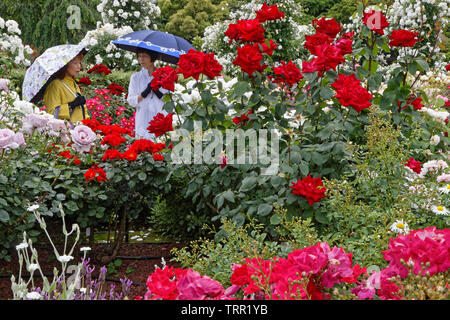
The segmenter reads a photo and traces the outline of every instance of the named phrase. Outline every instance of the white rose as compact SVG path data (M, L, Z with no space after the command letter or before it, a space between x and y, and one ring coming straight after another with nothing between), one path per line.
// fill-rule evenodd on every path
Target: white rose
M437 135L433 135L435 136L432 136L430 140L430 144L435 145L439 144L440 140L440 137Z

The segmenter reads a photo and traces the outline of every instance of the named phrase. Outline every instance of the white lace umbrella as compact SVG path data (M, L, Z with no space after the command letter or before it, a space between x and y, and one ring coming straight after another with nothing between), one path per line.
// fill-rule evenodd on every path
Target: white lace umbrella
M66 45L59 45L48 49L40 56L39 56L27 70L24 79L22 91L23 96L26 100L35 104L43 98L47 85L53 80L56 73L80 53L85 54L87 51L83 45L75 45L70 44Z

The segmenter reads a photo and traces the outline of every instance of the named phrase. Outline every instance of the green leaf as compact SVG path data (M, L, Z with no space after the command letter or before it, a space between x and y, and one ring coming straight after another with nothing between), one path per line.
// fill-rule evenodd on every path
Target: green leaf
M147 174L144 172L140 172L138 175L138 179L142 181L146 181L147 177Z
M420 59L416 59L416 64L417 62L418 68L422 71L427 72L429 71L429 67L428 63L424 60L419 58Z
M334 91L332 90L328 87L322 87L320 90L320 97L325 100L331 99L334 95Z
M227 190L223 195L225 199L233 203L235 202L234 197L234 195L232 191L231 190Z
M272 215L270 219L270 223L273 225L277 225L280 224L280 216L277 214L273 214L275 215Z
M273 206L274 205L266 204L261 204L258 206L258 210L257 214L261 216L265 216L272 212Z
M242 185L239 190L240 192L244 191L244 192L249 190L254 187L254 186L257 182L257 181L256 177L251 176L244 178L244 180L242 181Z
M6 210L0 209L0 221L4 223L7 223L9 220L9 216L8 212L4 211Z
M239 227L243 225L244 225L245 221L245 217L240 213L236 215L232 218L233 223L237 226Z

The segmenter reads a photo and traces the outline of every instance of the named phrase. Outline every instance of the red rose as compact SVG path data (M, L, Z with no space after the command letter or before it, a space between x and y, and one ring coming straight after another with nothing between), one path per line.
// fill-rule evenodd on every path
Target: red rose
M341 55L350 54L352 53L352 46L353 40L343 38L335 42L334 46L338 48L340 51L340 53Z
M270 56L273 55L273 51L277 48L277 44L272 40L269 40L269 44L266 43L266 41L261 43L257 43L253 46L257 46L259 50L263 53L270 55ZM259 47L261 44L261 48ZM262 47L262 52L261 50Z
M319 19L314 19L312 22L313 27L315 27L317 33L323 33L327 35L332 39L334 39L339 32L341 31L341 27L339 23L335 21L335 19L334 18L330 19L323 18Z
M95 131L98 126L100 126L100 124L97 120L93 119L83 119L82 122L82 124L87 126L93 130L91 131Z
M420 39L416 39L416 36L420 33L416 33L412 31L401 29L399 30L393 30L392 35L388 36L391 41L389 42L389 46L394 47L411 47Z
M425 106L420 102L422 102L422 98L418 97L411 102L411 103L413 107L415 110L419 110L423 107Z
M369 100L374 97L364 88L360 85L360 81L352 74L348 76L340 74L338 79L332 84L332 87L335 88L337 93L334 97L337 98L342 105L351 107L359 113L363 110L371 106L371 102Z
M105 171L96 164L89 169L88 169L84 175L86 183L88 183L91 181L95 179L99 182L101 182L107 180L107 177Z
M175 84L178 80L178 70L174 69L170 66L166 66L164 67L158 68L152 73L153 79L151 83L152 89L156 91L157 90L161 88L161 87L170 91L174 91L175 89Z
M106 149L104 156L102 157L102 161L118 159L122 159L123 156L121 152L115 149L108 149L107 151Z
M375 11L371 9L369 12L364 13L363 20L363 22L369 29L378 33L381 35L385 35L384 34L383 28L384 29L389 26L389 24L385 16L384 16L382 11Z
M450 64L447 64L446 66L446 70L449 71L450 71Z
M113 83L111 83L107 88L111 94L116 95L120 95L125 92L125 89L121 86L117 84Z
M238 20L236 24L230 24L228 29L224 34L232 40L239 41L260 42L264 41L264 34L265 30L262 26L260 21L255 19L253 20Z
M127 141L125 140L127 139L123 138L120 134L115 133L111 133L111 134L106 135L101 142L102 145L107 144L108 144L113 147L118 146L122 143Z
M260 73L265 69L266 65L262 65L261 61L262 61L263 57L259 49L251 44L247 44L242 47L237 47L237 58L233 62L233 64L240 66L243 71L247 73L251 76L255 71L259 71Z
M191 76L198 81L199 75L203 72L204 58L204 53L193 49L191 49L185 54L181 55L178 63L179 69L178 73L182 73L185 80Z
M81 77L83 78L79 79L78 83L80 84L89 85L92 83L89 77Z
M241 266L238 266L234 269L230 279L231 284L243 287L249 283L249 278L250 278L247 264L245 264Z
M123 159L125 159L129 161L135 161L137 158L138 154L133 150L131 149L126 150L123 154Z
M214 53L209 53L204 55L204 65L203 72L207 77L211 79L217 76L220 76L221 72L223 68L219 63L214 57Z
M166 116L165 117L162 113L158 113L149 123L149 127L147 129L149 132L155 134L156 138L164 134L169 131L173 131L172 122L172 114L170 113Z
M404 164L418 174L422 173L421 172L421 166L419 166L423 163L417 161L413 159L415 158L410 157L410 159Z
M292 182L294 184L289 188L293 189L292 193L301 196L305 196L310 206L315 202L319 202L321 198L325 197L326 188L323 185L322 181L320 177L312 178L309 174L306 178L299 180L296 183Z
M132 149L137 153L147 152L151 152L151 148L152 148L154 143L152 141L145 139L138 139L133 142L130 148L131 149Z
M153 154L153 157L154 161L163 161L164 159L164 157L160 154Z
M238 116L234 117L232 121L236 124L240 124L245 125L248 120L250 120L250 118L248 118L248 114L251 114L252 112L252 110L251 110L246 114L245 112L242 116Z
M303 73L314 72L318 72L319 77L323 75L323 73L331 69L336 70L337 65L344 62L345 60L341 52L341 50L333 45L325 44L317 46L314 50L317 57L313 58L310 62L303 61Z
M327 34L323 33L317 33L313 35L305 35L305 48L309 50L311 54L316 55L315 48L323 44L329 44L334 40L330 38Z
M278 67L274 67L273 69L274 73L277 77L275 78L275 82L280 83L285 83L289 86L291 87L292 86L296 83L300 82L303 77L301 73L299 68L291 61L289 61L286 65L284 61L281 61L282 65Z
M269 20L275 20L284 18L285 16L284 12L280 12L277 6L278 5L274 5L268 6L264 1L262 8L259 10L254 12L257 14L256 19L262 23Z
M110 71L106 66L99 64L101 65L96 65L86 72L89 74L93 72L97 73L98 74L102 74L107 75L111 73L111 69Z

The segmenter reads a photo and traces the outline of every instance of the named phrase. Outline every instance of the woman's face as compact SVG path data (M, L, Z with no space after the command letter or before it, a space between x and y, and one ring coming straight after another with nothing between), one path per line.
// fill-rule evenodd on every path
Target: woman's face
M137 58L139 63L143 68L148 69L153 66L153 61L152 63L150 55L141 52L137 54Z
M66 74L67 75L71 77L75 77L79 74L82 69L82 63L83 56L81 55L79 55L73 59L69 62L67 67Z

